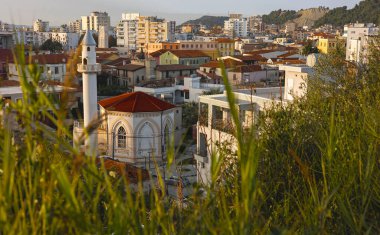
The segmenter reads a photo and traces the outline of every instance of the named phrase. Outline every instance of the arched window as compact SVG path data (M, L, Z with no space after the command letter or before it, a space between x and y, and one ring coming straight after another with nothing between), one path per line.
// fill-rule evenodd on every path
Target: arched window
M87 51L90 51L90 47L87 47Z
M123 127L119 127L118 131L117 132L117 147L120 148L126 148L126 132L124 128Z
M83 60L83 64L86 65L87 65L87 59L85 57Z
M166 123L164 130L164 148L166 149L170 143L170 124L168 123Z

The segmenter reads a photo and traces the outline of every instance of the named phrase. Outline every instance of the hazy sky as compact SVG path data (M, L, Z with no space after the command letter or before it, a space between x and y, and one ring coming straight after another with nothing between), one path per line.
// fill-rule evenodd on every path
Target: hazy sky
M270 11L280 9L292 9L297 10L303 8L326 6L331 8L345 5L351 8L360 0L263 0L179 0L26 0L0 0L0 20L6 22L18 24L26 24L31 25L34 20L38 18L50 22L50 25L59 25L75 19L79 19L81 15L87 15L92 11L107 11L111 17L111 24L114 25L119 21L122 12L139 12L144 15L155 15L172 20L177 20L177 24L189 19L194 19L204 14L215 15L226 15L229 13L241 13L246 16L269 13Z

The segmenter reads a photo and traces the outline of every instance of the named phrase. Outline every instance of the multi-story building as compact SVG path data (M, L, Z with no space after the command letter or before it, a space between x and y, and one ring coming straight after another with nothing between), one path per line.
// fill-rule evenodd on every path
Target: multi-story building
M320 53L327 54L328 54L340 44L343 46L345 45L346 41L337 37L328 37L326 38L321 38L318 40L317 47Z
M136 51L137 47L136 43L137 41L137 25L138 19L141 15L138 13L124 13L122 14L122 18L121 20L117 26L116 30L117 46L123 47L127 48L128 51Z
M71 21L69 22L68 27L68 32L73 33L80 33L82 29L82 24L81 19L77 19L79 20Z
M306 92L306 85L308 77L314 72L313 68L307 65L280 65L279 70L284 71L285 71L285 78L284 99L287 100L291 101L295 99L294 98L303 96Z
M13 33L9 32L0 32L0 49L12 49L14 45L13 37Z
M256 33L263 32L264 30L264 23L262 21L262 17L260 16L252 16L248 18L248 31L252 33Z
M347 36L346 45L346 60L366 63L367 61L366 57L370 38L378 34L379 32L379 27L378 27L372 23L353 23L355 24L345 25L344 28L344 32L343 36Z
M49 32L50 30L49 26L49 22L47 21L42 21L41 19L37 19L33 24L33 31L36 32Z
M157 42L153 43L148 43L146 46L146 50L147 54L151 54L152 53L163 49L164 50L179 50L179 43L175 42Z
M218 50L218 42L214 41L178 41L179 45L179 50L197 50L201 51L207 55L213 60L215 60L220 56Z
M105 26L108 28L110 28L110 17L107 12L101 12L95 11L91 13L90 16L83 16L81 17L82 21L82 30L87 31L85 30L89 30L99 32L100 26Z
M153 43L159 41L169 41L169 42L174 40L175 30L175 21L167 21L163 19L159 19L156 17L151 17L141 16L138 18L137 33L137 51L146 51L146 45L149 43Z
M231 39L225 38L220 38L215 40L217 43L217 48L220 56L233 56L235 52L235 41Z
M247 36L248 26L248 22L246 18L243 18L241 14L230 14L230 16L229 20L224 21L224 32L231 37L245 37Z

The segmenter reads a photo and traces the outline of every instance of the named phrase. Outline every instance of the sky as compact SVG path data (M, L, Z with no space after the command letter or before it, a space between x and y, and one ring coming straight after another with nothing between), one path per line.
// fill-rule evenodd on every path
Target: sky
M351 8L361 0L265 0L267 1L257 0L63 0L0 0L0 21L17 24L32 25L33 21L37 19L41 19L45 21L49 21L51 26L57 26L90 14L93 11L107 11L111 18L111 24L114 26L121 18L122 12L138 12L142 15L149 15L163 17L169 20L176 20L178 24L190 19L195 19L203 15L215 15L226 16L230 13L241 13L245 16L266 14L273 10L281 9L296 10L313 7L324 6L332 8L340 6L347 6Z

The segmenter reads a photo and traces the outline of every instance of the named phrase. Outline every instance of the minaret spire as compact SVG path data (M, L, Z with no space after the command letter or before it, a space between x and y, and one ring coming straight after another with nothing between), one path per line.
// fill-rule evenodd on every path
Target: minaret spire
M86 129L85 146L86 150L86 154L90 156L95 156L97 148L97 133L96 128L90 125L95 122L98 118L97 103L97 73L101 71L101 67L96 61L96 43L90 31L87 30L82 41L82 63L78 65L78 72L82 73L83 89L83 99L84 121L84 126ZM88 129L95 130L88 134Z

